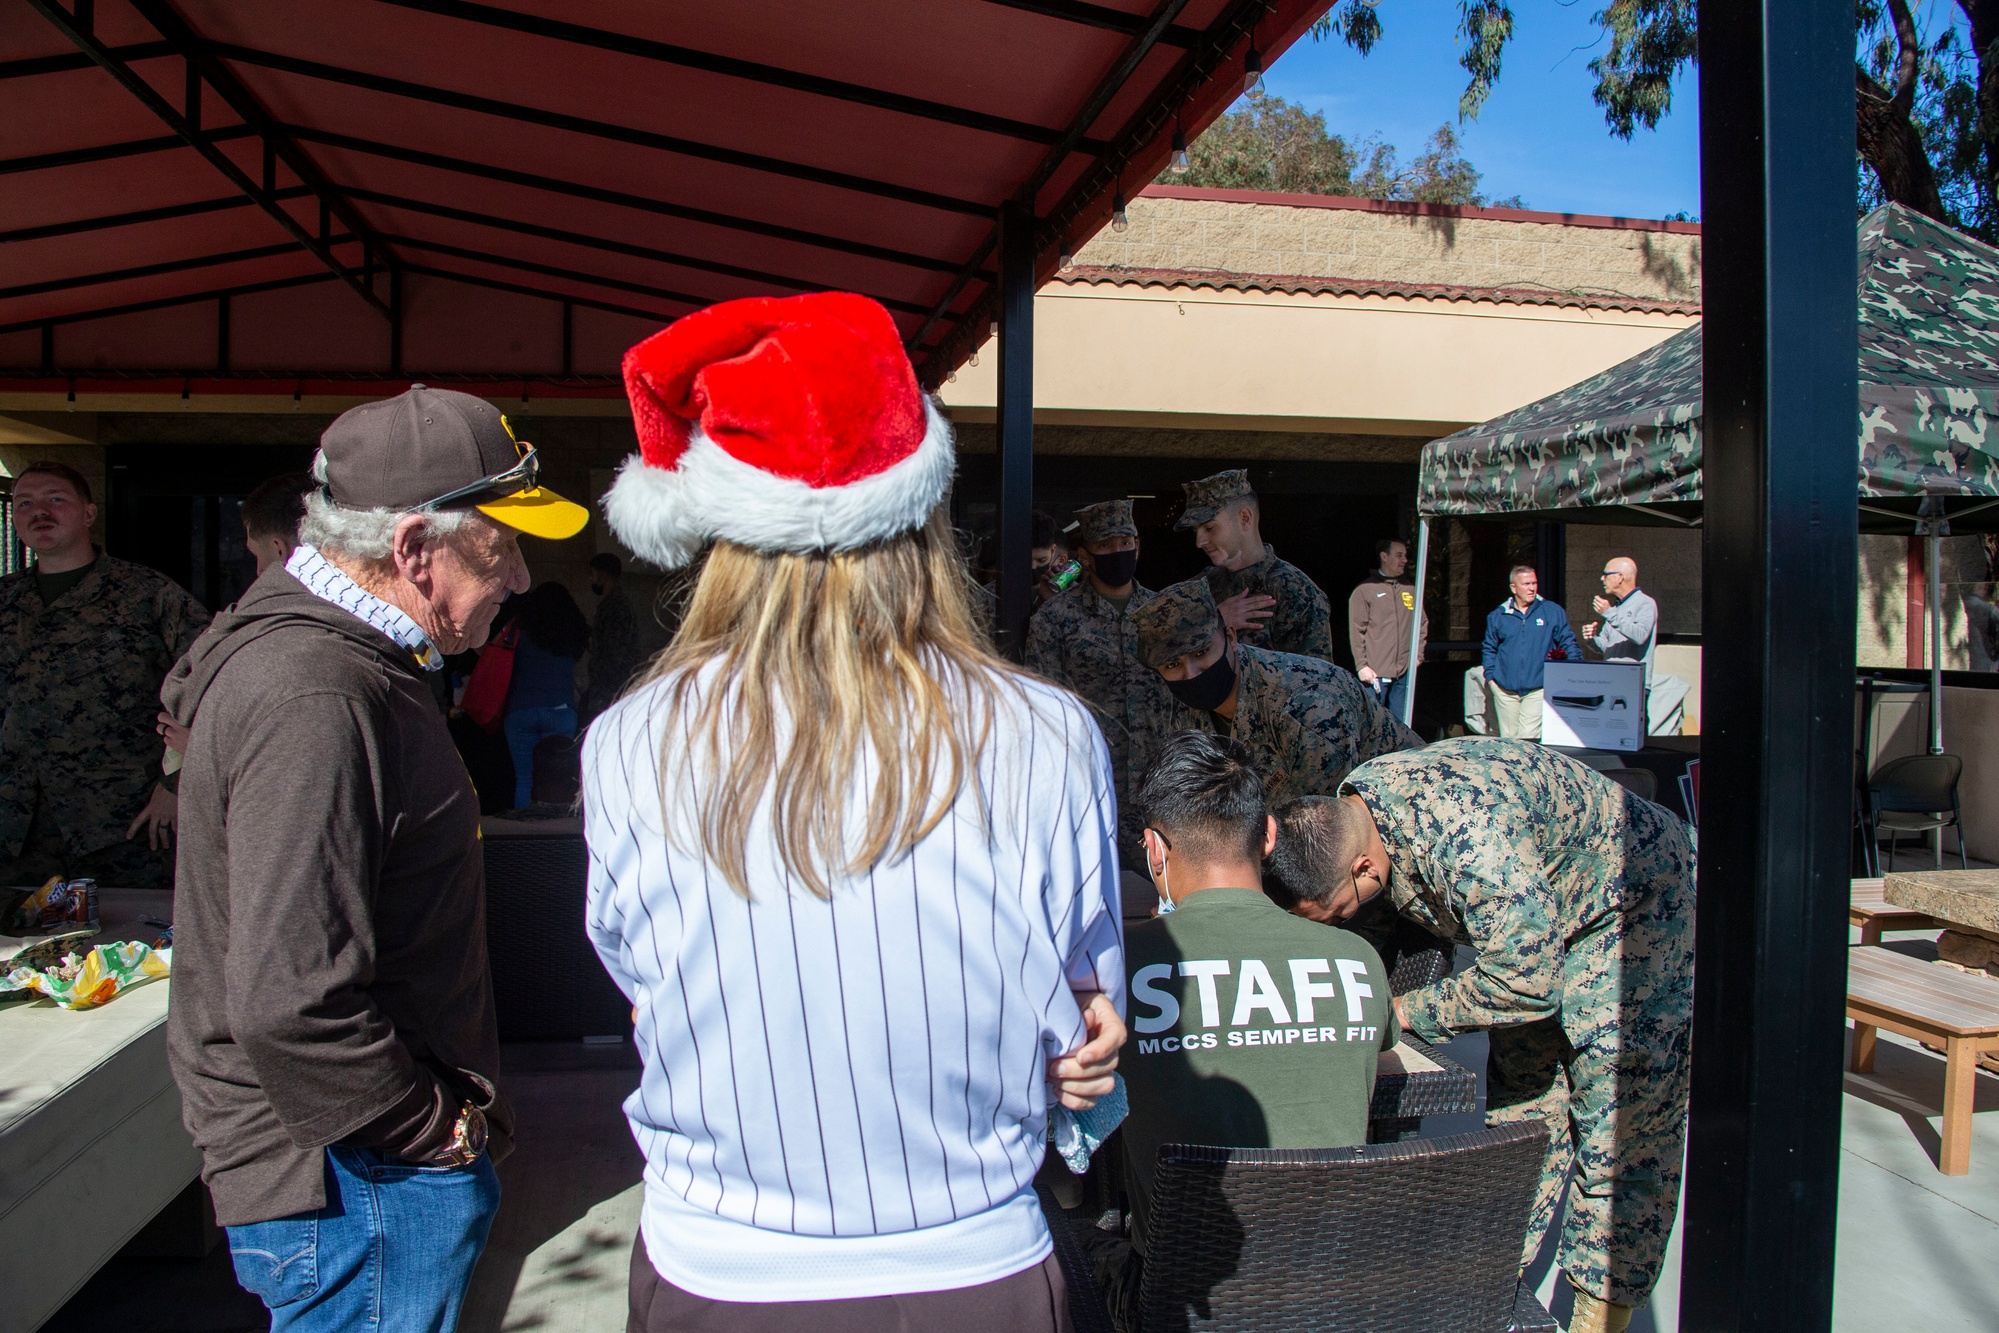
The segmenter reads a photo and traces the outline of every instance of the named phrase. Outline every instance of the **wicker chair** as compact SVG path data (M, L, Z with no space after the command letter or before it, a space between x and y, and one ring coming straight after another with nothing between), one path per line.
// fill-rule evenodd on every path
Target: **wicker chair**
M1399 996L1437 983L1450 975L1454 953L1454 945L1405 919L1399 919L1396 926L1395 953L1390 969L1390 988L1393 995Z
M1151 1233L1140 1298L1143 1333L1289 1333L1490 1333L1558 1327L1518 1281L1521 1241L1546 1144L1545 1129L1536 1121L1447 1138L1324 1150L1259 1150L1180 1145L1162 1146L1154 1178Z
M630 1034L629 1003L605 972L584 930L588 858L577 820L512 821L493 817L482 822L487 905L487 938L500 1040L504 1042L576 1040L596 1036L624 1036Z

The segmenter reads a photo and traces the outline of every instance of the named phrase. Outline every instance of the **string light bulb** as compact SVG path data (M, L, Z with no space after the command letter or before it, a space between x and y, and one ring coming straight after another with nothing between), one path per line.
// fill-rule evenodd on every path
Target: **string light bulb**
M1062 246L1059 258L1059 270L1065 272L1073 271L1075 265L1074 256L1070 245L1066 240Z
M1111 227L1114 232L1123 233L1128 229L1129 223L1126 211L1127 202L1121 191L1115 195L1111 217Z
M1168 169L1172 174L1181 174L1187 172L1190 167L1187 141L1183 131L1177 124L1172 141L1172 149Z
M1264 91L1263 72L1263 59L1253 40L1244 59L1245 79L1242 93L1247 96L1260 95Z

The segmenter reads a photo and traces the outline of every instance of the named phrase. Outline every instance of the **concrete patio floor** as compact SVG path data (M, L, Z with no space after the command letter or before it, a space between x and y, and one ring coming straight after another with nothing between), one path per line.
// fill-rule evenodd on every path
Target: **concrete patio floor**
M1949 1179L1935 1170L1943 1073L1942 1057L1883 1033L1874 1075L1845 1077L1835 1326L1839 1333L1915 1329L1945 1333L1999 1331L1999 1154L1999 1077L1979 1076L1971 1174ZM519 1150L500 1167L505 1199L459 1326L466 1333L535 1330L545 1333L612 1333L624 1327L626 1273L640 1205L640 1159L622 1120L621 1101L637 1084L637 1064L631 1050L577 1045L509 1046L504 1055L505 1084L519 1116ZM260 1306L235 1287L225 1248L202 1262L115 1260L45 1327L63 1333L225 1333L267 1327ZM1669 1333L1677 1328L1677 1242L1655 1302L1634 1320L1633 1333ZM1569 1313L1564 1284L1549 1267L1551 1245L1530 1274L1560 1316ZM1459 1062L1483 1071L1485 1038L1472 1034L1448 1048ZM1427 1134L1457 1133L1480 1123L1476 1113L1426 1120ZM1920 951L1928 936L1905 934L1889 938Z

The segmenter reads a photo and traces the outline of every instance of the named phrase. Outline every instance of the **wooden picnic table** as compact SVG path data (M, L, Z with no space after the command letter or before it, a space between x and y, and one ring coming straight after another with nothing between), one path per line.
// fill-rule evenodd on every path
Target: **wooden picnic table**
M1879 944L1885 931L1940 929L1943 923L1926 913L1896 906L1888 902L1885 896L1885 880L1881 877L1852 879L1850 888L1849 922L1860 929L1862 945Z
M1911 1037L1945 1053L1947 1061L1939 1169L1948 1176L1968 1172L1977 1066L1991 1068L1999 1053L1999 870L1892 872L1881 881L1879 908L1874 908L1863 881L1854 881L1849 917L1862 926L1863 946L1850 953L1847 1012L1855 1024L1851 1064L1856 1073L1871 1070L1877 1027ZM1878 946L1881 929L1943 928L1937 942L1938 960L1955 965L1947 968Z

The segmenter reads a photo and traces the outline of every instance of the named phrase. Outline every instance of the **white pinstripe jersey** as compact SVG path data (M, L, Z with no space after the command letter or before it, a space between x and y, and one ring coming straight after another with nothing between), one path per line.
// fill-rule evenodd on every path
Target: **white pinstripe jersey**
M1024 680L1005 702L980 765L981 785L966 784L949 815L907 856L836 883L829 902L788 881L760 812L752 824L749 901L729 888L699 854L688 792L670 791L677 847L661 831L659 682L633 693L592 725L584 749L584 807L590 854L589 931L608 970L634 1002L645 1073L625 1109L647 1163L643 1235L662 1277L698 1294L728 1301L830 1299L965 1286L1015 1273L1047 1256L1049 1243L1030 1184L1044 1154L1047 1060L1081 1045L1084 1027L1072 991L1102 990L1124 1009L1113 790L1106 744L1085 709L1069 694ZM861 800L872 787L872 763L849 789Z

